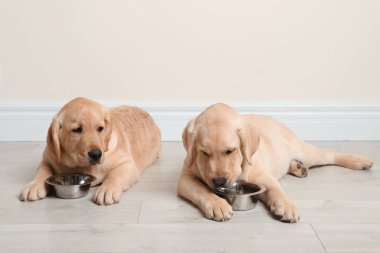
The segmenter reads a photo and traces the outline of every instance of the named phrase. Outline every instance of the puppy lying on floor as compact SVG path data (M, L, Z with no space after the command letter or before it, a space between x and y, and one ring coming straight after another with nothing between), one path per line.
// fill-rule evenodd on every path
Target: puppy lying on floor
M187 153L181 175L178 184L178 194L196 205L205 215L209 219L220 221L225 221L230 219L233 212L231 206L223 199L215 194L209 189L215 187L228 187L238 180L246 181L266 186L267 191L260 196L260 200L268 206L274 216L285 222L296 223L299 219L299 214L297 208L288 198L277 181L288 173L301 177L305 177L310 167L320 165L335 165L357 170L365 170L370 168L373 163L363 156L344 154L323 150L301 141L287 128L270 117L266 116L243 116L227 105L219 103L209 107L197 117L189 122L183 132L183 143Z
M122 193L132 186L138 179L141 172L153 162L159 155L161 144L160 131L148 113L136 107L122 106L109 109L93 101L83 98L76 98L65 105L54 118L48 131L47 142L42 161L39 165L35 179L26 185L20 196L20 200L25 201L37 200L46 197L48 190L45 179L54 174L71 173L84 173L94 175L97 179L93 185L102 184L96 192L93 198L94 202L100 205L110 205L120 201Z

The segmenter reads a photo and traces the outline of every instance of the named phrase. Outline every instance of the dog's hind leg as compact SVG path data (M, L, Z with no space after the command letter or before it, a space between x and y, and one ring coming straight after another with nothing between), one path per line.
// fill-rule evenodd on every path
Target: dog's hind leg
M336 152L323 149L314 146L306 143L302 143L301 146L302 150L301 151L302 155L296 158L296 160L302 161L303 165L307 168L328 165L334 165L352 169L359 170L366 170L372 168L373 162L366 157L359 155Z

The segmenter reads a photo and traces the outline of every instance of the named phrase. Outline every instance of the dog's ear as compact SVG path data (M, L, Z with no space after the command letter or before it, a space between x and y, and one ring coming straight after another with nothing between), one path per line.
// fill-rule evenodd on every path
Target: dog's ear
M259 134L256 133L254 129L251 129L247 123L248 122L242 122L241 126L239 127L237 131L240 141L241 150L243 157L243 165L244 165L246 161L249 165L252 165L252 157L258 148L260 144L260 138Z
M194 127L195 123L195 119L192 119L187 125L183 131L182 136L183 144L187 152L187 155L185 159L186 166L190 168L195 160L197 155L196 146L196 133Z
M105 121L105 125L104 134L105 135L104 140L104 152L108 151L108 148L112 133L112 125L111 114L109 109L106 109L104 121Z
M186 151L188 151L189 146L191 141L191 138L193 134L194 128L195 119L193 119L189 121L187 125L184 129L182 135L183 144Z
M62 126L59 118L57 114L53 119L48 131L47 140L47 145L50 150L56 157L59 162L61 158L60 142L59 137L59 132L62 127Z

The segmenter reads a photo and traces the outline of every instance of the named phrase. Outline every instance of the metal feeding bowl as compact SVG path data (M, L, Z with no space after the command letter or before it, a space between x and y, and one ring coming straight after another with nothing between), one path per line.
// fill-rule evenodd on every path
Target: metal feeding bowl
M46 179L46 183L52 186L55 192L56 197L66 199L70 199L81 198L87 195L91 186L91 183L95 181L96 177L86 174L62 174L60 175L55 175L50 177Z
M266 187L262 185L258 185L245 182L235 182L232 186L228 188L220 187L213 189L216 194L221 197L227 200L227 201L232 207L233 211L241 211L253 209L255 207L257 200L257 196L265 191Z

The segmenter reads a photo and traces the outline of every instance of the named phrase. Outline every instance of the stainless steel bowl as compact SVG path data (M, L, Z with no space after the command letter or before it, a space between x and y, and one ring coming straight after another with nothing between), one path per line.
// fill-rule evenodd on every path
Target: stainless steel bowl
M257 200L257 196L265 191L266 187L262 185L258 185L245 182L235 182L230 188L226 188L220 187L214 189L214 192L219 196L227 200L227 202L231 205L233 210L238 211L249 210L254 208L256 204Z
M46 183L52 186L55 192L56 197L66 199L72 199L79 198L83 197L87 195L91 186L91 183L97 179L94 176L86 174L63 174L59 175L55 175L50 177L46 179Z

